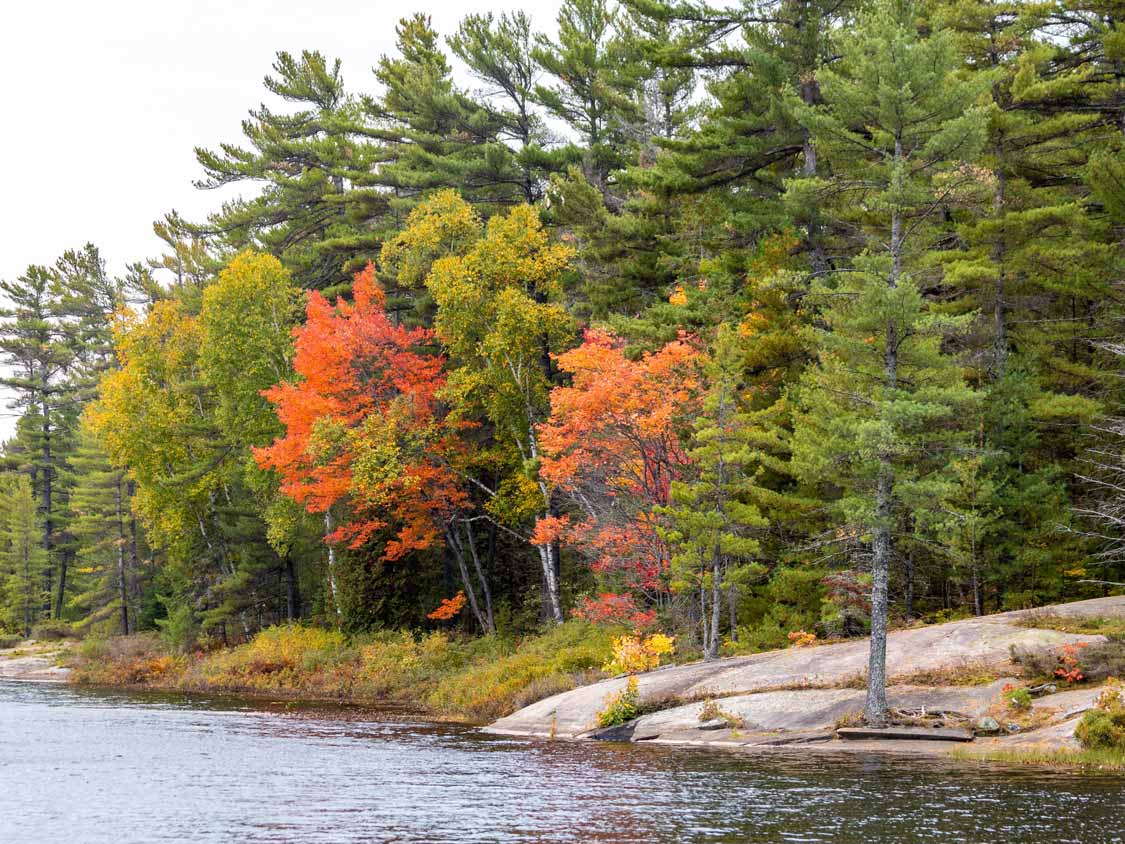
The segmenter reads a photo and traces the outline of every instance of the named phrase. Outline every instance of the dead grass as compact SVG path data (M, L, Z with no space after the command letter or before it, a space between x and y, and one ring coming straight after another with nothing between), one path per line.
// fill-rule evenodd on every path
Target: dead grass
M1052 630L1079 635L1101 635L1109 637L1117 636L1125 638L1125 617L1075 617L1065 616L1052 612L1032 612L1017 618L1012 622L1016 625L1027 628Z
M998 748L981 748L963 747L951 750L951 756L959 760L996 762L1004 764L1049 767L1094 772L1125 771L1125 751L1115 750L1087 750L1055 749L1044 747Z
M981 686L990 684L1003 676L995 667L982 661L961 661L939 668L922 670L907 674L899 674L889 677L887 685L911 685L941 687Z

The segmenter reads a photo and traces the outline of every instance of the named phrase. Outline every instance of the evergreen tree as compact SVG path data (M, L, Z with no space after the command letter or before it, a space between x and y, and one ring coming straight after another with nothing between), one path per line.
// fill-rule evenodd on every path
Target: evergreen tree
M626 53L617 26L617 11L608 0L564 0L558 15L556 41L539 34L533 55L542 69L554 78L554 84L536 86L535 97L547 112L570 127L579 140L584 177L602 193L610 208L616 208L622 199L611 183L611 174L625 166L633 127L641 121L638 97L625 67Z
M65 461L77 410L68 380L76 367L80 350L58 317L61 293L58 275L47 267L33 266L14 282L0 281L0 287L11 306L0 312L4 321L0 329L0 354L9 374L0 382L16 395L10 407L24 412L17 426L18 453L21 460L20 469L28 473L37 496L41 531L40 543L45 557L45 591L53 591L54 617L61 615L70 548L59 548L64 522L62 500L67 479Z
M122 470L113 468L93 435L87 431L81 435L72 461L76 482L68 503L71 530L78 549L75 593L68 604L80 614L82 626L103 625L127 635L138 628L137 618L140 552L131 514L132 485Z
M753 559L761 546L752 533L768 525L759 508L755 489L762 462L771 463L778 449L777 434L761 423L759 416L739 406L743 368L741 344L735 327L728 325L720 328L707 374L710 387L691 438L689 453L695 475L689 480L674 482L666 515L671 525L665 536L674 550L671 561L673 591L685 591L698 597L704 659L711 660L718 656L724 595L765 572Z
M33 625L44 616L44 605L50 601L49 589L44 589L45 556L39 537L39 527L34 493L28 476L22 473L6 472L0 475L0 585L0 622L7 628L21 631L25 636L30 636Z
M552 139L541 116L536 112L535 85L538 68L533 56L534 42L529 15L522 11L495 17L491 14L472 14L463 19L456 33L449 40L450 48L467 66L472 74L485 88L477 92L475 99L486 107L497 127L497 138L514 148L514 162L521 175L521 201L532 204L542 199L547 175L559 169L566 157L565 151L550 151Z
M217 152L198 147L195 154L206 175L195 184L204 190L246 182L263 186L260 195L227 203L203 225L193 227L193 232L216 241L222 247L236 250L251 246L263 249L282 259L302 287L322 289L345 283L351 270L374 257L379 241L377 221L386 211L386 196L369 182L370 172L382 153L372 141L360 104L346 92L338 60L333 61L318 52L303 51L299 57L280 51L264 84L268 91L297 108L286 114L261 105L241 125L248 147L226 142Z
M843 39L841 66L819 73L824 106L809 106L798 99L792 107L836 177L799 179L789 187L788 199L797 204L816 197L834 200L833 211L858 233L854 266L817 290L826 329L818 332L818 362L806 374L800 394L801 410L794 438L794 463L805 477L835 482L843 492L839 507L849 528L872 536L872 629L865 717L874 726L886 725L885 658L889 568L894 550L893 535L902 506L925 507L944 486L940 471L961 440L960 419L975 398L954 359L943 353L942 340L958 324L934 314L926 305L924 280L916 271L919 253L928 247L945 194L959 181L958 164L973 156L984 141L986 111L977 102L991 81L986 77L962 79L951 36L945 30L920 38L911 5L885 0L864 15L855 31Z
M517 112L490 108L466 95L454 84L451 66L428 17L420 13L401 21L396 29L398 56L382 56L374 72L384 91L378 99L367 98L366 107L375 124L375 134L386 143L385 160L374 177L393 192L392 206L400 213L410 210L425 192L439 188L456 188L470 201L494 208L525 201L529 175L527 168L535 156L529 145L521 165L514 150L504 142L514 133L524 132L530 145L536 130L529 113L520 114L520 55L500 57L499 51L509 48L519 37L517 29L495 33L488 45L481 45L479 35L472 35L472 26L453 42L456 49L462 48L479 67L477 73L494 73L513 87ZM506 37L514 41L500 45L499 40Z

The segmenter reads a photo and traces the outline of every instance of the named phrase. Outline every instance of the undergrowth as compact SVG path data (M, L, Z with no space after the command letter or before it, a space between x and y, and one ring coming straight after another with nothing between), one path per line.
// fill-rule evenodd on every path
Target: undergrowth
M93 685L136 686L186 691L243 693L405 705L447 717L477 721L494 719L547 696L602 678L601 668L613 655L613 638L622 631L574 620L518 642L501 636L458 638L439 631L418 636L408 632L384 632L348 637L338 632L299 625L264 629L247 644L209 652L175 653L156 633L84 641L72 663L74 681Z

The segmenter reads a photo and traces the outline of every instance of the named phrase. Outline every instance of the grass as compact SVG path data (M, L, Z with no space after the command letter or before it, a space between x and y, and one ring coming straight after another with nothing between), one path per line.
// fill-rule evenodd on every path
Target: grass
M338 632L297 625L265 629L247 644L206 653L174 654L155 633L84 642L71 661L73 681L87 684L204 692L219 692L404 705L442 717L472 721L493 720L539 699L604 677L601 668L612 656L612 639L621 632L574 620L518 642L498 636L468 639L435 632L418 637L408 632L384 632L349 638Z
M1094 771L1125 771L1125 751L1120 750L1088 749L1059 749L1028 747L1024 748L1003 748L987 749L957 748L950 753L953 757L961 760L998 762L1006 764L1063 768Z
M1013 621L1017 626L1039 629L1048 629L1066 633L1081 635L1101 635L1109 637L1125 637L1125 617L1070 617L1051 612L1032 612Z
M956 663L932 669L918 671L908 674L896 674L888 678L888 685L951 686L982 686L994 682L1002 676L995 667L981 661L961 661Z

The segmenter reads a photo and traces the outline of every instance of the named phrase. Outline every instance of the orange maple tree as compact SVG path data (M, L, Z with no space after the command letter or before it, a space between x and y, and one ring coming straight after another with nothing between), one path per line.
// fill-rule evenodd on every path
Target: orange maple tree
M551 416L538 430L542 454L541 475L571 502L583 517L573 525L565 517L540 520L532 541L562 540L587 555L606 589L595 599L587 599L577 612L593 620L624 620L643 628L655 618L652 608L666 591L664 580L670 553L658 530L657 508L668 504L671 482L680 478L691 463L680 441L700 407L702 352L686 337L633 361L626 355L623 341L610 332L589 329L581 345L556 357L559 368L571 376L571 384L551 390Z
M411 551L429 548L440 536L442 520L466 501L456 477L439 458L447 437L439 415L436 394L444 384L444 357L426 350L435 346L433 332L424 328L409 329L391 323L385 312L385 297L370 266L355 276L353 302L330 303L316 290L308 294L305 324L294 329L296 380L281 383L263 393L274 405L285 432L269 446L254 451L260 466L278 471L282 493L317 514L338 506L344 515L325 541L359 547L385 533L382 559L395 561Z

